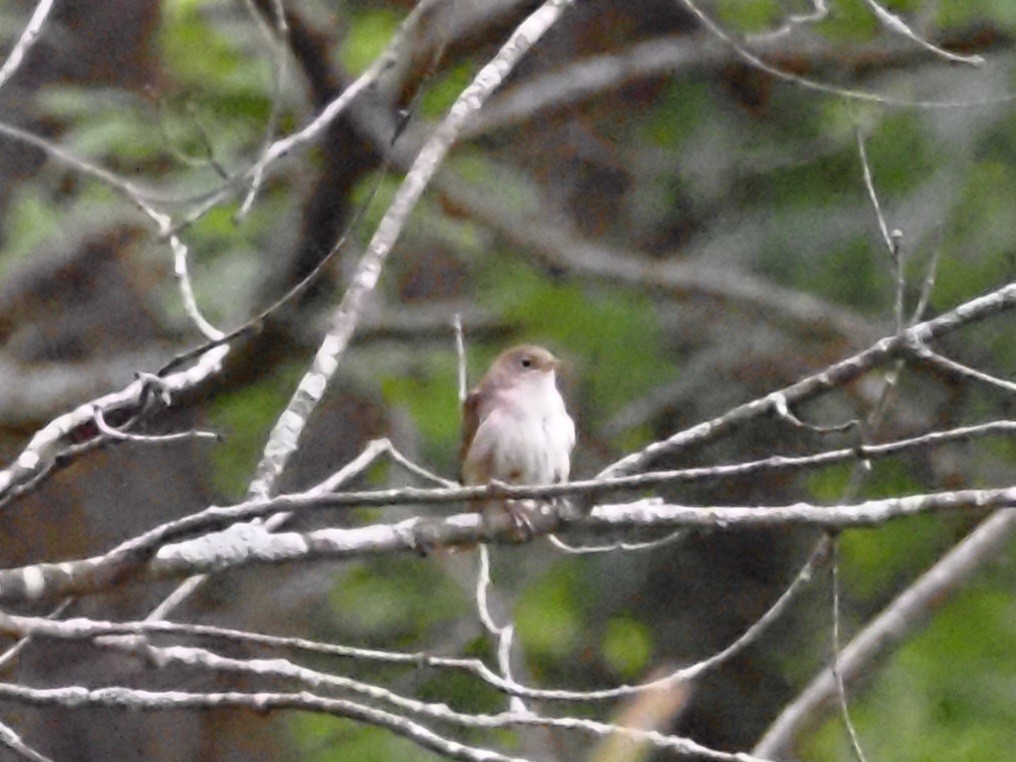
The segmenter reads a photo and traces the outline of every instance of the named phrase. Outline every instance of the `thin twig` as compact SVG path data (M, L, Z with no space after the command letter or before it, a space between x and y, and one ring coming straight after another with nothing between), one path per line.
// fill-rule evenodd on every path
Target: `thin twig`
M43 689L10 684L0 684L0 696L4 701L28 706L49 707L62 707L66 709L97 708L116 708L139 712L217 709L222 708L239 708L258 713L294 709L336 716L384 728L444 757L469 762L529 762L523 758L505 755L489 749L471 746L446 738L423 725L405 717L342 698L327 698L308 693L261 692L255 693L229 692L211 693L172 691L149 691L120 686L91 689L77 686Z
M826 18L828 14L827 0L812 0L812 9L811 13L790 14L782 25L774 30L750 35L746 38L752 42L770 40L785 36L798 27L810 24L814 24Z
M865 0L866 3L883 25L891 31L912 41L929 51L951 63L967 64L975 67L983 65L985 61L981 55L963 55L952 53L926 40L915 33L899 16L873 0Z
M983 566L1005 549L1016 531L1016 510L1000 510L991 515L894 600L853 639L840 654L838 665L846 685L855 683L894 646L908 638L927 624L930 612L940 607ZM817 675L793 702L785 707L777 719L752 751L760 756L783 758L787 756L795 738L817 722L829 707L838 690L828 667Z
M865 147L864 139L858 127L855 132L859 155L862 165L864 183L875 213L881 235L886 246L893 264L894 270L895 295L894 304L895 323L897 332L902 332L904 327L904 299L905 285L904 262L901 249L902 232L895 229L890 232L885 218L874 182L872 171Z
M838 703L844 724L847 730L852 750L858 762L867 762L857 731L850 715L846 689L841 672L838 668L840 648L841 612L840 599L840 581L839 577L840 567L839 540L838 536L831 536L829 540L832 550L831 568L832 588L832 630L831 655L829 668L837 686Z
M268 151L281 114L283 85L287 76L288 47L287 42L289 31L282 0L269 0L274 24L269 25L254 5L253 0L244 0L250 14L261 31L273 53L274 63L273 91L271 100L272 106L264 128L262 156ZM238 220L244 219L251 209L263 179L266 166L258 162L251 173L249 189L237 215Z
M654 550L674 544L688 537L688 531L680 529L669 533L665 536L654 540L641 542L619 541L607 544L589 545L572 545L562 540L554 534L548 535L548 539L555 548L565 553L579 555L587 555L620 552L636 552Z
M1016 383L992 375L950 359L924 345L917 344L908 348L908 352L916 359L933 369L954 378L977 383L1011 394L1016 393Z
M789 72L769 64L743 46L724 30L692 0L676 0L685 6L712 34L736 52L738 56L755 68L781 80L813 91L859 101L877 103L885 106L914 107L927 109L966 108L977 106L988 106L1013 100L1016 95L1007 95L994 98L978 99L967 101L939 101L911 100L881 95L874 93L835 86Z
M583 732L597 736L617 736L643 742L658 748L711 760L750 760L750 756L720 752L702 746L689 739L639 728L570 717L560 718L536 715L526 710L495 714L471 714L454 710L445 704L422 701L407 697L377 685L300 666L281 659L240 659L220 655L207 649L175 646L171 647L147 647L142 655L161 665L191 667L254 678L264 677L294 681L314 691L324 687L346 690L361 696L386 703L408 713L472 729L493 729L530 726Z
M5 723L0 722L0 744L10 750L20 758L28 760L31 762L54 762L48 757L46 757L26 744L21 738L10 726Z
M331 327L309 369L272 431L248 492L250 496L263 497L270 495L291 454L295 451L309 416L321 398L355 329L363 304L378 282L383 266L397 239L407 218L450 149L463 125L483 104L527 51L560 16L572 0L547 0L516 29L495 57L480 72L456 100L448 114L418 154L370 242L332 319Z
M95 405L93 409L95 423L100 432L105 436L115 440L148 443L165 443L193 439L208 439L221 442L221 436L215 432L199 430L194 430L162 435L145 435L122 431L109 425L106 421L101 407Z
M902 334L886 337L865 350L830 366L819 373L800 380L778 391L731 409L718 417L675 434L664 440L653 443L615 462L600 472L601 477L612 476L644 470L653 459L678 452L691 446L713 441L744 423L772 413L776 393L792 405L803 402L851 381L875 366L904 352L906 344L927 343L955 330L962 325L1016 307L1016 282L1012 282L982 297L969 301L957 309L926 322L916 324Z
M40 0L28 23L3 64L0 68L0 87L1 89L19 68L27 52L37 40L49 14L54 4L53 0Z
M460 407L465 403L468 393L467 371L464 338L462 322L460 313L456 313L453 320L453 325L455 336L455 342L457 361L458 397Z

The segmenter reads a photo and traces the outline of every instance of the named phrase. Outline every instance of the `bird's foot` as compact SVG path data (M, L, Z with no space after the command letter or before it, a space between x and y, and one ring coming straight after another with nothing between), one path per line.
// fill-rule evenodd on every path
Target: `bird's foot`
M504 503L514 525L517 537L520 542L527 542L535 537L536 533L536 529L531 517L532 505L531 501L510 500Z

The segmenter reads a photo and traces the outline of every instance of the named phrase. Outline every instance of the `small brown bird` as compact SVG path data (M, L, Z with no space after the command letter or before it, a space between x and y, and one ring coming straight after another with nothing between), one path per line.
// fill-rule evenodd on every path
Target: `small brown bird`
M466 485L483 485L495 480L513 484L542 485L567 481L570 470L570 455L575 443L575 427L556 384L556 372L560 363L551 352L538 346L522 345L505 351L494 362L477 387L470 393L463 406L464 431L460 454L462 482Z

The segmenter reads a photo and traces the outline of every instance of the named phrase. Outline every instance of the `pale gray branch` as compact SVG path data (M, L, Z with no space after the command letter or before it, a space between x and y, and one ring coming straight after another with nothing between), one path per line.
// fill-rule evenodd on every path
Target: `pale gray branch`
M853 639L839 655L837 665L847 685L856 683L894 646L909 637L926 624L932 612L942 604L981 567L1005 549L1016 532L1016 510L1001 510L992 515L891 603ZM813 726L831 707L837 691L832 672L827 668L818 674L794 701L787 706L755 747L754 752L760 755L784 758L789 754L794 741L806 729Z
M0 89L6 84L20 66L26 53L36 41L54 4L52 0L40 0L28 23L0 69Z
M321 398L355 329L366 297L376 286L386 259L394 246L409 215L458 136L463 125L475 114L528 50L560 16L572 0L549 0L527 18L513 33L498 53L480 72L456 100L448 114L419 152L363 255L339 306L333 315L331 326L309 370L300 383L272 431L248 492L249 496L265 498L269 496L290 455L297 449L300 437L307 420Z
M1012 282L981 297L969 301L934 319L914 325L900 334L884 338L865 350L830 366L819 373L805 378L778 391L736 407L713 419L677 433L667 439L656 442L615 462L600 473L601 477L614 476L643 470L657 457L678 452L690 446L712 441L749 421L771 414L778 395L788 404L796 404L813 398L855 379L874 367L907 351L908 346L925 344L952 332L965 325L1016 307L1016 282Z
M237 523L224 530L159 548L154 557L143 551L149 538L144 536L102 557L58 564L47 563L0 572L0 602L39 600L109 589L130 578L177 578L257 564L274 564L325 559L335 561L380 554L424 552L432 548L469 547L479 543L517 543L522 541L509 511L488 515L472 512L436 519L417 517L394 523L383 523L354 528L328 528L305 532L271 532L259 523ZM594 507L589 515L563 516L546 503L539 503L530 513L531 524L530 539L552 533L563 534L569 531L604 532L685 527L707 532L778 526L810 526L829 529L872 527L894 519L932 512L1013 507L1016 503L1016 488L933 493L869 501L852 505L824 506L801 503L782 506L734 506L708 507L667 504L655 499ZM212 508L190 518L189 525L254 518L275 510L280 500L223 508ZM346 504L351 493L305 497L288 503L291 509L311 509ZM412 494L446 503L453 493L477 488L421 490L403 489L402 496ZM483 487L489 495L500 494Z
M77 686L43 689L5 683L0 685L0 697L6 701L31 706L73 709L98 708L118 708L145 712L190 709L204 710L226 708L239 708L260 713L293 709L337 716L384 728L421 746L449 758L469 762L527 762L527 760L480 747L468 746L440 735L420 724L402 716L363 705L346 699L321 697L308 692L294 693L263 692L255 693L230 692L204 693L177 691L150 691L117 686L92 689Z

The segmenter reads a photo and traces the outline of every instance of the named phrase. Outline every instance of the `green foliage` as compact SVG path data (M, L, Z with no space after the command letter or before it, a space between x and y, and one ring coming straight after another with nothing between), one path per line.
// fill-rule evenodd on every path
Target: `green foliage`
M961 27L975 25L996 25L1001 28L1007 28L1010 32L1016 28L1016 5L1009 0L943 0L937 6L937 22L944 27Z
M0 259L0 278L6 277L17 265L28 261L31 253L45 242L58 227L64 216L38 194L23 190L14 194L6 210L6 224L3 256Z
M842 0L834 5L830 3L830 13L814 27L825 37L832 41L839 42L865 42L870 40L880 31L880 24L868 5L862 0Z
M927 632L905 644L889 666L876 672L875 684L851 699L851 713L859 730L863 747L869 757L914 762L926 760L1008 760L1016 738L1013 728L1016 709L1012 702L1016 683L1016 607L1004 583L981 576L977 588L949 601L942 612L937 612ZM901 588L933 564L947 546L956 540L957 523L936 515L926 515L888 523L876 530L848 531L841 536L841 569L845 602L865 601L881 605L889 588ZM802 757L819 762L854 759L837 715L802 743ZM903 494L921 490L905 460L877 462L866 486L869 495ZM820 500L833 500L841 497L849 467L841 467L810 476L809 485ZM975 684L966 678L968 674L986 675L993 671L1000 676L992 686L979 677Z
M873 759L891 759L895 762L957 761L1008 762L1016 745L1016 608L1006 579L982 580L979 585L948 601L924 633L904 644L888 666L876 672L872 686L851 700L851 712L867 755ZM802 744L802 757L817 762L848 761L854 758L846 745L839 717L830 720ZM1010 571L1014 558L1010 551L1008 562Z
M748 208L752 206L770 209L802 207L828 206L844 202L847 197L856 197L860 184L860 168L855 154L845 150L830 156L825 156L810 162L797 163L777 168L763 175L748 177L739 191L740 198Z
M870 111L835 105L822 112L820 119L837 148L834 153L821 155L813 160L789 165L750 179L741 192L748 206L786 211L786 223L773 225L760 261L763 272L787 284L866 311L884 311L891 303L892 268L878 233L874 212L870 212L870 226L864 235L839 240L834 248L818 252L801 242L808 240L809 210L820 216L832 208L864 202L863 168L858 158L854 131L844 126L848 119L873 124L865 146L883 207L891 225L893 206L890 199L920 187L928 178L941 158L929 142L920 123L911 115L896 115L876 120ZM923 279L923 270L916 276Z
M766 208L823 207L864 199L863 169L858 158L854 129L848 129L864 112L853 113L851 109L843 107L831 107L820 114L822 128L835 143L835 153L819 153L815 158L778 167L762 176L750 178L741 191L746 203ZM873 134L866 139L866 150L879 193L887 198L910 190L925 182L940 157L934 155L916 117L903 114L881 119ZM806 126L811 120L806 118L799 121ZM806 137L810 130L805 129L800 137Z
M951 254L941 259L932 301L936 307L945 309L1010 277L1016 260L1016 219L1011 212L1016 198L1013 188L1016 175L1010 162L1015 153L1008 152L1009 162L1003 159L978 162L969 168L965 185L950 219L944 249Z
M205 191L220 179L211 160L229 166L234 155L250 153L262 139L262 127L270 109L271 66L263 56L251 55L245 31L222 23L217 14L236 10L233 3L174 0L164 5L158 39L162 49L163 89L150 99L127 91L72 85L50 85L34 97L41 113L65 125L59 142L75 153L117 171L127 167L128 178L148 172L164 195L186 197L196 190ZM233 217L237 207L227 204L214 208L186 230L184 238L190 251L190 265L200 306L213 321L230 323L245 315L250 305L237 298L250 293L258 274L258 253L267 237L279 229L294 201L277 189L264 189L254 212L238 227ZM139 223L139 215L101 183L89 182L58 200L74 208L59 210L62 216L90 201L95 218L110 220L124 208L133 214L132 222ZM156 289L169 319L183 319L180 298L171 277ZM168 273L171 260L167 244L153 241L146 251ZM52 224L39 216L37 205L32 221L36 235L22 245L31 247ZM30 214L34 204L23 198L22 213Z
M783 15L783 10L780 4L774 0L721 0L717 4L718 16L725 26L741 32L749 33L766 31L776 25Z
M706 83L698 81L677 80L666 84L663 94L655 102L645 121L637 129L643 139L652 144L664 148L677 149L687 137L694 133L702 127L705 115L711 112L714 106L713 102L709 97L709 89Z
M262 129L272 109L274 63L267 51L267 43L258 37L251 26L235 27L216 18L236 11L235 5L225 0L198 2L191 0L173 0L164 4L159 39L167 86L151 106L150 130L165 152L170 151L181 165L207 160L209 152L214 159L227 165L234 156L253 153L263 138Z
M184 238L189 250L189 260L194 290L202 310L214 323L232 326L251 316L260 305L250 305L247 300L250 294L256 293L263 276L264 249L278 229L286 227L292 220L294 199L286 193L265 189L259 196L255 209L238 226L235 215L239 204L226 204L216 208L188 227ZM170 282L166 297L167 310L179 306L179 296L175 282ZM157 249L161 258L168 259L164 245Z
M1011 438L992 438L987 440L984 444L985 451L991 455L998 463L1011 463L1016 462L1016 442Z
M92 234L105 234L115 225L133 226L138 224L138 217L132 208L118 204L120 197L107 186L99 184L87 184L63 204L54 204L48 187L25 183L14 186L5 213L6 226L3 232L3 249L0 253L0 279L16 272L23 266L31 268L32 261L67 247L72 247Z
M560 659L572 659L581 649L586 619L580 602L590 600L587 589L589 583L582 573L583 564L569 560L557 563L543 578L539 583L529 586L517 602L515 622L523 650L534 665Z
M445 703L454 708L476 712L495 713L504 709L506 699L505 694L492 688L487 688L472 675L462 671L442 670L433 670L419 685L416 694L419 700ZM465 658L480 658L488 664L496 664L496 655L492 653L494 646L492 639L484 632L467 645L460 655Z
M442 570L438 564L421 564L417 558L385 558L352 567L331 591L331 606L345 631L355 632L358 638L393 645L410 645L427 640L432 630L465 615L469 607L460 588Z
M388 45L402 19L402 15L393 9L383 8L359 8L351 15L349 27L342 46L340 56L342 63L348 71L359 73L372 64Z
M217 100L223 98L232 106L241 108L240 113L250 116L250 103L261 103L258 114L267 115L266 86L271 80L271 71L262 57L248 55L239 44L241 38L230 33L226 27L213 24L207 15L211 7L232 5L226 0L212 0L208 2L197 2L193 0L172 0L163 4L163 23L160 28L160 38L164 61L172 65L172 75L180 86L198 89L205 93L214 93Z
M280 410L286 404L305 367L298 362L279 367L271 376L258 384L217 395L209 408L209 427L223 435L223 441L210 450L213 483L223 494L238 498L242 495L253 474L267 436Z
M621 616L610 619L607 625L602 644L602 652L604 661L620 678L629 680L639 677L645 672L653 651L653 644L651 631L644 623L628 617Z
M866 150L879 193L887 200L915 188L927 181L943 158L932 147L917 116L911 113L890 114L879 122L877 129L866 141ZM860 179L862 170L858 167L854 174Z
M53 85L38 94L37 102L44 111L71 126L63 137L64 144L73 147L74 152L83 157L115 156L127 160L151 159L153 155L159 152L161 139L151 119L149 105L119 91L98 92L93 88Z
M449 341L449 351L419 357L415 367L407 374L404 367L397 373L384 374L381 378L381 390L386 404L408 410L423 437L423 452L428 462L439 464L447 469L452 467L460 434L460 413L457 392L457 376L456 361Z
M497 308L513 323L519 326L519 336L546 343L563 355L566 361L581 362L574 375L582 381L582 389L593 414L614 410L645 392L661 380L672 377L673 369L662 350L662 338L651 300L644 295L549 279L529 267L506 260L499 260L486 271L481 303Z
M885 309L891 293L888 260L875 232L875 219L819 250L801 242L816 220L868 208L853 129L861 124L880 196L890 219L902 196L920 188L948 159L926 113L802 96L798 89L774 85L764 115L739 110L714 80L699 74L661 86L660 96L631 132L590 114L583 126L622 161L633 155L644 165L663 152L675 165L641 170L652 178L639 186L654 227L664 227L684 198L734 220L742 214L775 221L757 259L743 260L782 283L862 310ZM172 187L186 163L174 154L202 157L206 136L217 159L254 155L271 107L272 65L253 26L224 23L239 7L231 0L166 0L160 28L162 105L122 92L55 86L38 95L40 112L61 122L61 143L85 156L149 174L169 192L196 189ZM573 362L581 427L587 428L676 373L652 298L621 288L585 284L527 264L489 244L494 237L479 224L441 213L433 196L426 196L386 269L381 287L388 289L427 235L445 241L480 281L470 298L514 327L513 339L544 342ZM925 634L905 646L852 707L872 759L1009 759L1016 744L1016 613L1008 579L988 579L947 606ZM975 159L946 221L934 305L944 309L1011 278L1016 266L1016 131L1007 117L968 143ZM581 560L565 559L521 595L515 616L520 639L538 674L590 656L622 679L638 678L656 658L651 626L628 615L596 618L597 583ZM411 646L439 640L448 623L471 615L471 603L436 563L389 558L348 568L330 595L335 618L359 640ZM282 227L299 198L281 172L241 228L234 223L235 205L216 208L187 230L199 299L214 319L236 309L237 284L253 283L265 239ZM955 532L956 523L930 516L842 534L845 606L868 607L931 563ZM451 472L459 433L454 355L447 350L403 352L377 375L386 405L409 412L421 435L423 460ZM207 425L226 434L225 442L211 450L214 483L226 495L242 495L272 423L307 365L299 360L259 383L211 400ZM63 226L87 216L109 222L114 194L89 180L63 208L42 193L15 189L6 210L4 265L25 258ZM387 732L332 718L298 714L291 727L308 761L431 759L431 755ZM347 71L362 71L389 42L406 9L363 2L350 5L340 58ZM944 29L984 23L1016 31L1014 0L942 0L929 9L917 0L888 1L885 6L898 13L930 12ZM544 201L526 180L459 146L452 160L461 177L497 185L506 205L528 210ZM492 712L504 699L463 674L420 677L419 696ZM884 32L864 0L841 0L817 28L828 40L869 41ZM735 34L778 28L788 11L778 0L719 0L718 19ZM440 117L475 74L482 58L463 56L428 82L421 109L426 117ZM870 494L905 494L921 487L902 461L875 464ZM808 760L848 759L837 720L806 742ZM829 502L843 497L849 465L806 476L813 498ZM977 344L1001 368L1012 359L1012 340L1004 326ZM359 233L368 238L399 184L388 176ZM469 344L471 367L479 370L504 344ZM1014 442L992 439L982 452L1012 462ZM965 413L992 415L997 411L975 397ZM17 34L24 20L3 10L0 17ZM490 639L478 637L469 647L489 658ZM628 432L627 445L643 444L648 432ZM702 143L714 154L685 161ZM694 216L707 235L713 222ZM807 11L808 2L794 2L792 12Z
M890 277L888 265L889 259L888 252L872 240L855 239L831 251L812 275L803 279L806 284L814 287L817 292L826 294L834 301L861 309L873 310L890 303Z
M841 500L849 484L852 465L848 464L839 464L808 474L805 479L808 493L814 500L831 504Z
M422 762L443 760L445 758L424 750L419 746L384 729L330 716L302 713L292 717L291 724L294 739L302 752L301 761L306 762L390 762L394 760L418 760Z
M51 84L35 96L41 111L60 120L68 128L60 141L84 157L115 157L131 162L135 172L141 162L162 160L168 151L199 160L207 155L209 141L214 155L221 160L240 149L255 146L271 107L272 68L263 56L252 55L243 45L244 35L215 22L209 11L211 6L231 7L233 3L172 0L163 5L159 37L166 88L149 101L122 90L101 91L89 86Z
M781 244L783 236L767 244L762 270L771 277L800 289L816 293L835 303L846 304L867 311L884 310L891 302L891 277L887 266L888 254L878 241L869 237L847 240L822 255Z
M878 528L843 532L841 538L842 576L848 597L877 601L884 597L885 590L915 576L933 563L952 536L951 524L941 516L928 514L888 522ZM881 496L920 493L923 485L912 474L912 464L903 459L874 461L865 481L865 496L875 499ZM831 503L842 501L853 466L845 465L809 478L809 486L821 491L814 494L818 500Z
M460 64L451 67L444 71L432 81L421 102L421 107L423 115L429 118L436 119L442 117L475 76L477 71L472 64Z
M876 530L848 531L842 535L841 550L843 561L842 575L845 586L852 598L880 599L884 597L887 586L891 581L911 579L933 563L940 554L950 533L939 516L926 515L890 522Z

